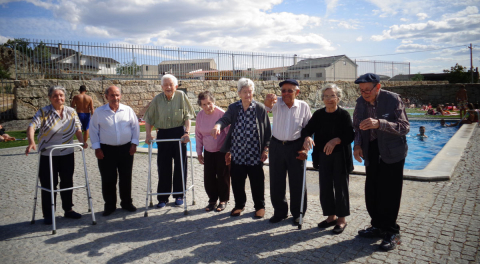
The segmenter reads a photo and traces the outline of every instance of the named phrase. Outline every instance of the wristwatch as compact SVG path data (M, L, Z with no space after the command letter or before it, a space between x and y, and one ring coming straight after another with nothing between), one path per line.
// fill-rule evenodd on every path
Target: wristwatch
M269 153L269 148L267 147L265 147L263 151L267 154Z

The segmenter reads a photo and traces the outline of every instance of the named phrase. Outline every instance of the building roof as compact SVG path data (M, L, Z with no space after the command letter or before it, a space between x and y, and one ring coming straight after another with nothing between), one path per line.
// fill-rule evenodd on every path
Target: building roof
M163 61L158 65L178 64L195 63L208 63L215 62L213 58L212 60L211 58L209 59L200 59L182 60L173 60Z
M312 58L304 59L300 61L296 64L289 67L288 66L288 70L297 70L301 69L318 68L322 68L329 67L339 60L345 58L351 62L351 63L355 65L357 64L345 55L336 55L338 56L333 56L317 58Z

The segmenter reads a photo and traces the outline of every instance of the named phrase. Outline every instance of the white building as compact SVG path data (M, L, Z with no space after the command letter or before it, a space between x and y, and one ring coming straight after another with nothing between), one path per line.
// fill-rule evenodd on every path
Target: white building
M289 67L287 71L288 77L299 80L312 80L331 81L342 80L349 81L357 79L357 64L345 55L339 55L337 56L326 57L320 58L304 59Z
M115 75L117 66L121 63L111 58L95 56L85 55L72 49L57 47L47 47L50 53L50 61L53 65L52 67L55 69L64 71L66 73L86 73L106 75Z

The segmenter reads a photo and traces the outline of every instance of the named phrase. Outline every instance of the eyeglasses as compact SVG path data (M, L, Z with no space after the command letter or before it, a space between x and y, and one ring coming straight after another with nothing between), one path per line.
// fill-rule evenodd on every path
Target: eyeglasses
M373 90L375 89L377 85L375 85L370 89L364 90L360 89L360 92L363 94L370 94L372 91Z
M336 98L338 96L334 95L324 95L324 99L328 99L327 100Z
M291 89L286 90L285 88L285 90L283 89L282 88L281 93L292 93L295 91Z

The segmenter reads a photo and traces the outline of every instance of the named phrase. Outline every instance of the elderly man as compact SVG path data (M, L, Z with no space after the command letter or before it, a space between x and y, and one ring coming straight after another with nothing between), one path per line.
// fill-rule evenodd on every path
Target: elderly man
M240 100L229 105L229 106L223 117L218 120L210 133L216 139L223 129L231 125L221 150L223 153L231 152L231 180L232 188L235 200L235 206L231 212L231 217L240 216L243 211L247 200L245 190L245 185L247 176L249 177L256 218L263 218L265 214L264 183L264 178L263 163L267 158L271 135L271 130L268 115L263 104L253 100L254 90L254 85L253 81L247 78L241 78L237 84L237 89Z
M105 202L103 216L107 216L113 213L116 209L117 196L116 193L117 177L119 182L119 189L121 202L120 204L123 209L132 212L136 211L136 207L132 203L131 193L132 171L135 150L139 142L139 126L137 117L132 108L120 103L121 97L121 92L119 88L115 86L111 86L105 90L105 96L108 103L98 108L93 115L91 121L91 142L97 158L102 181L102 193Z
M146 132L146 139L145 141L148 145L152 139L151 131L154 126L157 130L157 139L182 139L183 141L181 152L183 161L183 168L180 167L180 151L178 146L178 142L163 142L158 144L158 152L157 161L159 180L157 188L157 193L172 193L172 159L174 160L173 181L173 192L183 192L182 181L182 173L181 168L184 171L185 183L187 174L186 145L189 141L190 119L196 116L193 108L185 93L177 90L178 86L178 81L176 77L167 73L162 77L161 81L163 92L157 95L150 104L144 116ZM158 202L157 207L162 208L166 206L170 195L157 195ZM183 205L183 194L174 194L175 204L177 206Z
M288 204L285 196L286 192L286 178L288 173L290 196L290 211L293 216L293 224L298 224L300 213L301 198L302 190L304 158L298 157L298 152L302 150L303 142L301 135L302 128L304 128L312 116L311 111L307 103L296 98L300 92L298 82L293 79L288 79L278 84L281 88L281 98L277 99L276 95L272 94L267 94L265 101L266 110L273 112L273 119L272 138L270 146L269 158L270 178L270 187L271 201L274 208L274 215L268 220L272 223L277 223L288 217ZM303 213L306 213L307 203L307 196L305 193Z
M353 123L355 130L354 157L360 163L362 157L365 162L366 170L365 195L367 210L371 218L371 227L358 231L359 235L363 237L379 237L383 238L380 248L384 250L391 250L401 243L400 228L396 222L400 206L403 181L403 170L408 148L407 144L406 135L410 130L410 126L403 103L399 95L385 90L381 90L380 79L376 74L368 73L359 77L355 82L359 86L361 94L357 101L353 117Z

